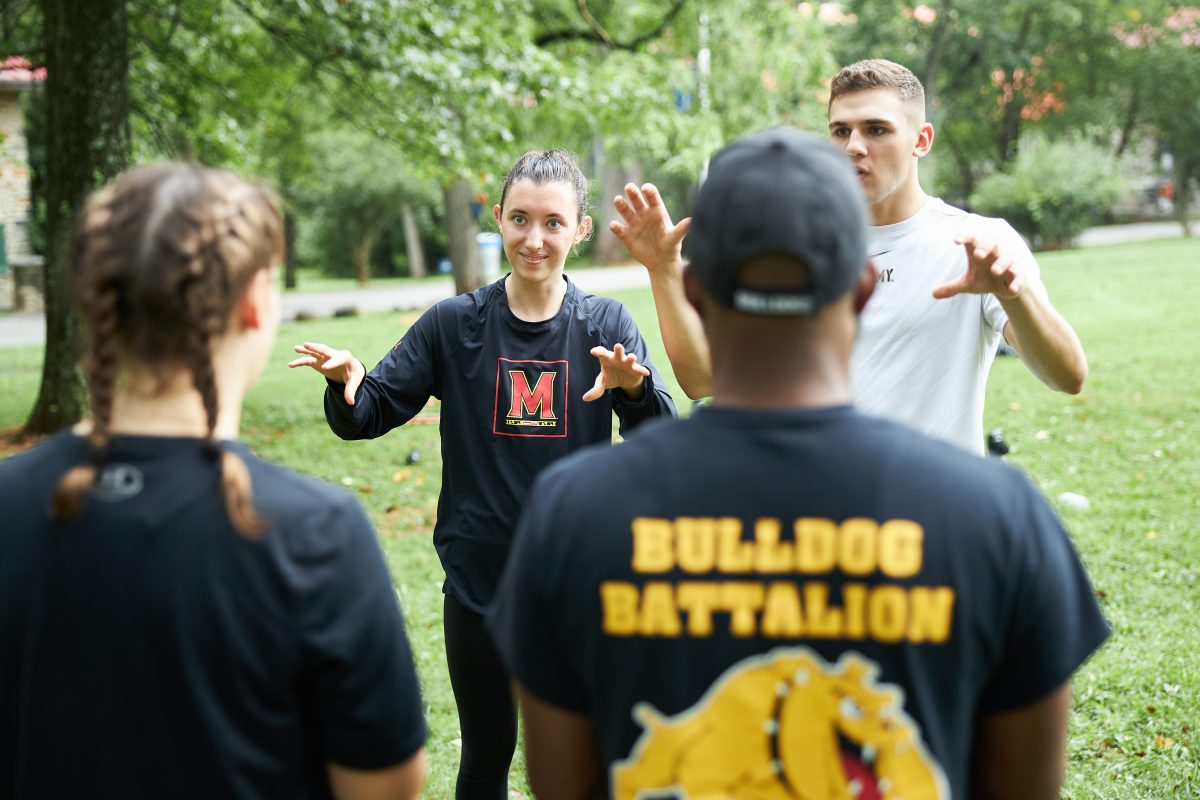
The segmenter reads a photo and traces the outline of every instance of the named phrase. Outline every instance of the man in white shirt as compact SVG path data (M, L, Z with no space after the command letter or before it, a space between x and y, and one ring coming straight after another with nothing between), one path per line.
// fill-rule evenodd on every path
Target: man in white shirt
M923 87L909 69L889 61L867 60L843 68L832 81L829 130L832 141L843 149L856 169L870 208L869 242L879 284L864 313L852 363L854 401L861 410L894 419L978 453L983 453L983 406L987 375L1002 335L1034 373L1052 389L1075 394L1081 391L1087 376L1087 359L1073 329L1051 304L1035 259L1019 235L1004 221L966 213L924 193L918 178L918 161L931 151L935 128L925 120ZM683 296L681 246L691 219L674 224L653 185L630 186L614 201L621 218L610 229L649 271L664 343L681 387L693 399L709 395L710 371L708 351L699 318Z

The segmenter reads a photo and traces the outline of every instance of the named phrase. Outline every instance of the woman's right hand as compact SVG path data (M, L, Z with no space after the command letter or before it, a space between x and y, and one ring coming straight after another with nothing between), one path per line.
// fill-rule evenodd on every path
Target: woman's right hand
M311 367L327 378L345 384L344 397L347 404L354 405L354 399L358 388L365 376L365 368L359 360L355 358L349 350L336 350L320 343L306 342L293 348L303 356L288 363L288 368Z

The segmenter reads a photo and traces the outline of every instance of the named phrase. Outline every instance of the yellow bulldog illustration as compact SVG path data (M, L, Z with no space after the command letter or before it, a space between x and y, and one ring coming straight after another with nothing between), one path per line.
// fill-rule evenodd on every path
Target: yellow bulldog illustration
M783 648L743 660L726 670L694 706L669 719L645 702L634 707L634 716L644 729L628 758L613 765L611 779L613 796L619 800L675 795L680 798L743 798L749 800L939 800L950 797L943 771L922 743L918 726L903 710L903 691L894 685L876 683L878 667L856 653L845 653L834 666L807 647Z

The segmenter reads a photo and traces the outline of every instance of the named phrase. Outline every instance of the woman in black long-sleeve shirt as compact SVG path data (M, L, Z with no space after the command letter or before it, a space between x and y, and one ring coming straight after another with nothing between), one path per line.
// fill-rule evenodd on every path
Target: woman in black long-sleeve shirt
M512 272L493 284L439 303L426 312L370 373L350 352L308 342L295 348L302 355L289 366L311 366L326 376L325 410L330 427L344 439L375 438L408 421L434 396L442 400L443 481L433 539L445 572L445 623L448 663L462 730L462 751L457 797L507 797L507 773L516 742L516 715L507 675L482 624L482 613L494 594L523 500L536 474L549 463L582 447L611 439L611 413L617 414L623 434L651 416L675 416L675 407L628 311L618 301L584 294L562 273L566 257L592 230L586 211L587 183L570 153L552 150L526 152L509 172L494 212Z

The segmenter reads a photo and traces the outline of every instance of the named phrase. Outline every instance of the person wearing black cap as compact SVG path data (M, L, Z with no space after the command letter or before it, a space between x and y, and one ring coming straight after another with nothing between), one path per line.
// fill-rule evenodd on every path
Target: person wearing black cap
M1088 373L1086 356L1076 332L1050 301L1037 261L1017 232L1006 221L969 214L925 193L918 179L918 162L932 150L935 128L925 119L924 92L918 79L907 68L889 61L867 60L844 67L831 82L829 137L852 162L870 210L869 243L879 285L863 315L850 373L854 399L862 411L893 419L977 453L984 451L983 416L987 376L1001 341L1009 343L1036 376L1052 389L1077 395L1083 388ZM614 202L621 217L609 227L649 272L664 344L681 387L693 399L710 394L710 367L701 325L682 294L680 242L687 233L689 219L674 225L654 185L629 186Z
M867 211L853 171L836 147L791 129L775 129L736 141L717 155L695 201L685 285L711 346L713 402L686 419L652 426L619 448L584 450L543 471L529 494L488 624L522 697L529 778L538 797L674 795L684 797L964 797L985 788L993 797L1055 797L1062 777L1070 675L1109 634L1085 575L1059 520L1022 474L852 407L849 364L858 316L875 285L864 236Z

